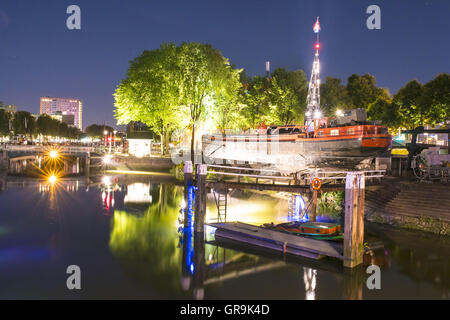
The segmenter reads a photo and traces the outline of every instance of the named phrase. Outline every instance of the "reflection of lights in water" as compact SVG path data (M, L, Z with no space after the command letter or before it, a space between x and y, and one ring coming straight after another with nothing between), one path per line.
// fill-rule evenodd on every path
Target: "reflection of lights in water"
M102 194L102 202L106 211L107 214L109 214L110 209L113 208L115 203L114 190L108 190L107 192L103 191Z
M47 179L48 182L52 185L54 185L57 181L58 179L56 175L52 174L53 175L50 175Z
M111 164L112 162L112 155L105 155L103 159L103 163L106 164Z
M107 176L104 176L102 179L103 184L107 185L111 185L111 177Z
M281 212L281 211L273 201L274 200L266 200L258 198L244 199L229 197L227 203L227 221L239 221L251 224L259 224L269 222L267 221L275 219L274 223L282 220L275 213ZM213 199L212 206L206 208L206 222L217 222L217 208Z
M315 293L317 277L317 270L309 268L303 267L303 278L305 286L305 299L308 300L315 300L316 298Z
M196 300L203 300L204 298L204 289L202 288L198 288L197 290L197 288L193 290L194 298Z
M141 183L134 183L127 186L127 193L124 198L124 203L152 203L152 197L150 194L150 186L149 184Z

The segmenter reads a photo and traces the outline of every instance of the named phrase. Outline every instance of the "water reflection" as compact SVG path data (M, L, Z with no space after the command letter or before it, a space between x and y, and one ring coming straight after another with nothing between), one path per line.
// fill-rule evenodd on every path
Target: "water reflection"
M164 296L180 292L179 274L181 270L178 232L175 225L179 212L179 205L181 201L181 191L173 186L161 185L161 194L165 196L160 197L158 202L151 204L142 216L136 215L123 210L115 210L112 222L112 229L109 244L111 251L117 258L129 275L137 281L145 283Z
M85 189L84 180L60 181L53 186L41 181L32 182L5 180L5 189L0 195L1 210L0 223L0 298L11 296L10 291L20 285L25 292L33 292L26 278L46 276L56 261L63 265L71 264L76 252L76 261L89 266L90 277L85 294L88 299L94 287L99 297L131 297L138 292L146 292L140 298L239 299L360 299L449 298L450 286L450 239L376 226L367 230L367 238L381 245L365 258L365 265L376 264L382 268L382 291L367 290L365 284L367 276L364 272L348 274L328 261L314 262L309 260L293 259L216 239L210 236L208 228L205 236L195 236L192 231L192 213L185 229L183 208L188 207L194 196L184 204L184 190L172 183L161 183L149 177L132 178L110 176L107 182L99 177L98 182ZM279 199L255 192L238 192L232 191L229 198L230 218L255 224L270 221L281 221L288 218L287 199ZM50 253L39 261L49 263L36 269L29 250L21 250L18 244L28 247L43 247ZM42 286L41 290L51 296L59 282L50 277L48 285ZM207 202L209 219L214 217L217 209L211 196ZM21 251L11 259L12 249ZM23 263L32 268L15 268ZM115 287L116 281L127 285Z
M303 279L305 287L305 299L308 300L315 300L316 298L315 292L316 288L317 274L317 270L311 268L303 267Z

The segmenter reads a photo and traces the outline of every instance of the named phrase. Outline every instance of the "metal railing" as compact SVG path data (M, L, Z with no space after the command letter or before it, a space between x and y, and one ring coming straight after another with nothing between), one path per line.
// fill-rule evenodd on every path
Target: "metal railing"
M296 173L292 173L288 175L281 175L285 172L279 170L271 169L238 167L217 165L207 165L208 168L217 169L226 169L229 171L217 171L207 170L207 174L212 174L224 176L246 177L260 179L283 180L290 182L295 181L311 181L316 177L322 180L333 180L336 182L344 183L346 179L347 173L351 172L353 171L330 171L308 170L301 171ZM355 172L363 172L365 179L372 179L376 178L380 179L384 177L386 173L386 170L360 170ZM266 174L256 174L257 172L262 173L274 173L274 175ZM229 172L231 171L242 171L240 172ZM246 170L247 172L241 172ZM256 172L252 173L248 173L248 172Z

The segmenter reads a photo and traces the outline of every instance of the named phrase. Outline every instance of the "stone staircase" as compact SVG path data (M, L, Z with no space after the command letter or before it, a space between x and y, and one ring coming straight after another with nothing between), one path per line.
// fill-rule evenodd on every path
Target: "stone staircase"
M431 218L440 222L450 223L450 184L435 183L429 184L405 180L398 180L392 181L386 180L385 183L375 190L371 189L366 191L366 218L377 221L374 219L370 219L374 214L397 218L407 217L425 220Z

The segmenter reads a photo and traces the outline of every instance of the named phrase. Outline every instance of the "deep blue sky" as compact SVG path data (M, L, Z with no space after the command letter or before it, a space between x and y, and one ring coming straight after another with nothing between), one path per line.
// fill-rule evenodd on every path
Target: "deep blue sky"
M345 79L353 73L370 73L377 77L378 86L388 87L393 94L408 81L415 78L425 83L441 72L450 72L450 0L281 0L277 1L251 0L186 0L88 0L84 1L46 0L0 0L0 100L34 113L39 113L39 98L44 95L81 98L84 103L84 126L94 123L116 124L113 117L113 93L117 85L125 75L129 61L146 49L156 48L163 42L197 41L210 43L217 48L237 66L247 69L249 74L264 74L265 60L270 60L273 68L304 69L309 77L312 64L314 36L312 28L316 16L320 16L322 28L321 43L322 80L328 75ZM66 8L72 4L80 5L82 13L82 31L69 31L66 27ZM367 30L366 25L366 9L371 3L381 6L382 30Z

